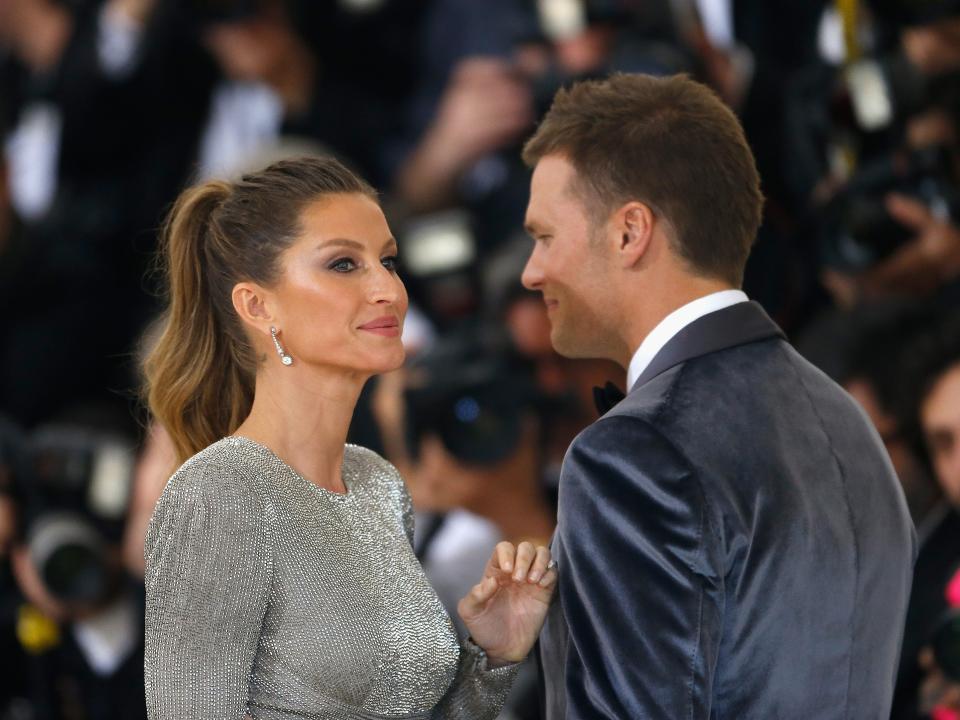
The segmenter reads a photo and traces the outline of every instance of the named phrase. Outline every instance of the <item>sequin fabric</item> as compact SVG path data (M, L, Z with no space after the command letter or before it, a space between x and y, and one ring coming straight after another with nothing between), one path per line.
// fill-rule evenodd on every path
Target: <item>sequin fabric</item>
M412 513L409 497L396 469L373 451L346 445L342 472L347 494L330 493L300 476L267 448L245 438L228 437L192 457L170 479L156 507L146 538L146 623L145 680L148 715L151 720L244 718L334 720L392 718L441 718L473 720L496 717L516 673L516 666L488 670L484 654L473 643L459 644L450 619L427 581L411 547Z

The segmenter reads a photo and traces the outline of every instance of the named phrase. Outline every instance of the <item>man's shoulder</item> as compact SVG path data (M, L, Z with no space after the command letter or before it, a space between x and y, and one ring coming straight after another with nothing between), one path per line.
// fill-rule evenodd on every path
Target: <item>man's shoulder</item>
M646 402L622 403L580 432L571 444L563 464L562 479L569 483L576 478L585 478L598 474L606 476L619 476L629 480L628 484L643 483L672 476L690 476L692 469L678 438L672 436L669 426L658 421L660 409L658 402L648 397Z
M653 447L660 447L670 454L682 455L678 447L678 441L672 437L671 423L666 420L673 415L671 404L678 384L682 379L683 364L668 370L631 392L614 407L580 432L569 447L572 453L587 450L607 453L613 456L629 456L637 458L638 451L648 454Z

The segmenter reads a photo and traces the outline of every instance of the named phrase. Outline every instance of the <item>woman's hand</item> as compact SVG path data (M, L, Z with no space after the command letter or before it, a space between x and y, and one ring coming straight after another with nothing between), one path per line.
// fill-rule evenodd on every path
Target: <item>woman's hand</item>
M484 649L492 666L522 661L530 651L541 629L555 589L557 577L556 570L550 566L550 550L543 546L536 548L530 542L521 542L516 548L511 542L501 542L496 547L480 581L459 603L458 612L466 625L474 642Z

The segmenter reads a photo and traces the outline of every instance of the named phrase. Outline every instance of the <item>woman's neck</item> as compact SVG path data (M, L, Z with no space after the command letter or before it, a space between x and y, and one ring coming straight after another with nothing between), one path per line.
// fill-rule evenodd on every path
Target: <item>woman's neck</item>
M336 492L346 492L341 475L344 445L357 401L368 376L303 367L267 367L258 372L254 399L250 414L235 432L267 447L305 478L323 488Z

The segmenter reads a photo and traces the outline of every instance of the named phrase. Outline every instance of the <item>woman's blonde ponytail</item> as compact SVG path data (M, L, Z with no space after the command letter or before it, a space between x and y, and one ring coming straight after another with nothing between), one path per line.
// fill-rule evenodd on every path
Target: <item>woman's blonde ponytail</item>
M157 343L146 359L144 367L148 390L147 401L156 419L166 428L172 439L180 462L234 430L249 412L253 394L253 380L234 363L211 296L205 272L207 265L205 246L214 230L210 219L232 190L227 182L212 181L188 190L179 198L168 219L163 232L163 243L169 287L169 305Z

